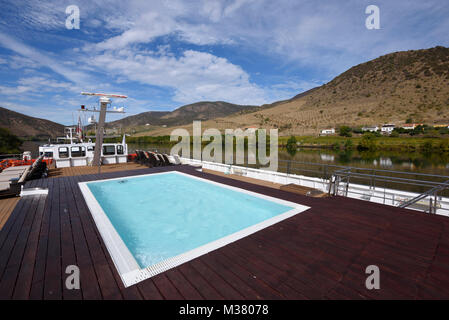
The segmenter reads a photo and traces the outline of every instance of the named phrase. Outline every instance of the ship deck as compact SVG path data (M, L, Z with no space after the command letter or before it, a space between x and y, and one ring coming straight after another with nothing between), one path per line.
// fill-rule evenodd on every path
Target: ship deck
M197 171L189 166L169 167L62 176L27 182L26 187L44 187L49 189L48 196L28 196L20 199L0 232L0 299L424 299L449 298L449 218L342 197L313 198L222 176ZM124 287L93 220L78 186L78 182L159 172L168 170L178 170L215 181L310 206L309 210L128 288ZM67 276L65 270L68 265L78 265L81 276L81 290L67 290L64 284ZM377 265L380 270L380 290L368 290L365 286L367 265Z
M89 174L98 173L98 167L87 166L75 167L60 168L56 168L52 165L53 166L49 169L48 176L49 178L82 175ZM11 197L1 198L0 196L0 231L6 222L13 211L16 205L20 199L19 197ZM149 167L132 162L130 163L126 163L105 165L101 166L100 172L109 172L124 171L138 169L144 169Z

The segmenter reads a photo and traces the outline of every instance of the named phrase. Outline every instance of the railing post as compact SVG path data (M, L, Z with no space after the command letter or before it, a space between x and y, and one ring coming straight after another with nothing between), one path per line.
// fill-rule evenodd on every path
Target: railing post
M289 160L287 166L287 175L289 175L290 174L291 160Z
M433 213L436 214L437 208L437 192L435 192L434 197L434 208Z

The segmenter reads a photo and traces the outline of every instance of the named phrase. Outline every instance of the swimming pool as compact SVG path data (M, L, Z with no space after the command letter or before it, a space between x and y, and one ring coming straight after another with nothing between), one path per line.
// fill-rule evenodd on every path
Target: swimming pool
M121 178L78 183L80 187L93 218L125 286L129 286L223 246L308 209L308 207L218 183L179 172L167 172Z

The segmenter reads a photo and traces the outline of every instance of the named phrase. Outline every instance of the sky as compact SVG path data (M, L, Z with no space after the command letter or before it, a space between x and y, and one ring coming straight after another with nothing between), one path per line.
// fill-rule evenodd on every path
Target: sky
M449 47L449 1L371 0L188 0L104 1L100 0L80 1L0 1L0 106L19 112L68 125L75 122L80 104L90 107L99 105L97 99L80 95L81 91L126 94L129 99L113 101L113 106L125 107L126 116L148 111L173 110L183 105L203 101L225 101L238 104L259 105L290 98L304 91L328 82L350 67L395 51L428 48L438 45ZM379 7L380 29L366 28L366 9L370 4ZM79 29L72 17L68 6L76 6L79 10ZM124 116L108 114L108 122Z

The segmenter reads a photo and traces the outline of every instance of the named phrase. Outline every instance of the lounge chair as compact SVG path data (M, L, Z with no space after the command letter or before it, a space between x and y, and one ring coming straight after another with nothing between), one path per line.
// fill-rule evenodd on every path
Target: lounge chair
M19 171L15 171L5 172L0 173L0 197L11 196L19 196L21 189L21 187L25 182L31 170L31 166L26 166L23 172Z
M172 154L170 158L168 158L171 163L171 164L175 165L179 165L182 164L180 159L178 155L174 154L173 156Z
M146 152L146 153L150 159L150 163L151 161L152 166L156 167L157 166L161 166L162 164L160 160L156 155L155 153L151 152Z
M138 163L142 164L143 160L144 160L142 156L143 156L142 153L142 151L140 150L136 150L135 153L136 153L136 157L134 161Z
M155 155L159 160L161 164L161 166L166 166L170 164L170 162L165 159L162 154L158 153L155 153Z
M136 151L138 155L139 161L140 164L143 165L147 165L148 163L148 158L146 156L144 151L140 150Z
M31 165L31 169L26 178L27 180L38 179L45 177L47 174L48 170L46 162L42 162L43 156L41 156Z
M171 163L167 155L165 154L161 154L161 155L163 158L166 165L173 165L173 163Z

